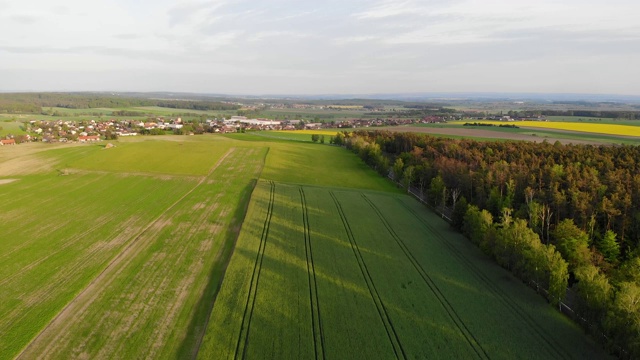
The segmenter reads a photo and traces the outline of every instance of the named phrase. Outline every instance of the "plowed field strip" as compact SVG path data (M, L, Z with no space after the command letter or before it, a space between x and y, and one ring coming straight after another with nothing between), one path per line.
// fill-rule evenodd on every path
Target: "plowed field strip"
M401 200L396 200L424 225L426 229L438 239L463 266L467 267L472 274L485 285L487 289L493 293L501 302L502 304L532 329L534 333L548 345L551 350L556 354L556 358L569 359L574 358L566 352L565 348L558 343L556 339L548 335L544 329L525 311L512 301L510 301L508 295L491 281L477 266L470 261L445 239L440 232L436 229L427 221L421 217L411 208Z
M198 188L229 155L235 151L235 148L230 148L218 161L210 170L207 176L202 178L197 184L168 207L159 215L130 240L128 245L117 255L113 258L103 270L72 300L38 333L30 343L23 348L16 358L22 358L23 354L31 348L43 335L50 328L75 312L75 307L80 306L85 297L91 297L95 292L96 288L100 286L103 281L109 282L109 278L120 268L121 263L129 261L132 256L138 253L145 244L142 244L138 241L172 209Z
M420 275L425 283L437 299L463 336L467 341L470 347L475 351L479 358L484 358L489 359L490 357L478 340L468 328L462 319L455 310L455 309L447 299L429 275L411 253L402 239L397 234L381 212L373 202L363 193L362 198L367 202L378 216L381 222L398 245L414 268Z
M275 183L270 180L270 191L268 208L264 223L259 246L256 256L246 303L244 309L242 323L238 337L234 359L246 359L246 351L249 341L249 331L253 314L261 269L272 216L275 199Z
M304 228L305 248L308 275L309 279L309 290L310 294L312 326L313 330L315 357L317 359L325 359L324 350L324 339L318 294L317 282L312 250L310 233L309 216L304 190L301 186L299 189L301 202Z
M401 358L406 359L406 355L403 348L396 331L385 307L372 279L356 241L348 221L340 203L332 190L329 193L333 200L347 234L351 247L356 258L362 274L365 279L369 292L376 305L378 313L385 327L389 341L390 341L393 347L396 358Z

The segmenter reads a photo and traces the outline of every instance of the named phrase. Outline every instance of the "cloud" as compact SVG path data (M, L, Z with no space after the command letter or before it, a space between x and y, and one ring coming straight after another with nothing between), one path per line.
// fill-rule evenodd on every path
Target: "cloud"
M205 21L215 21L221 17L214 15L216 11L226 5L226 1L209 1L207 2L192 2L182 3L169 9L167 14L169 19L169 26L174 27L177 25L193 23L199 23Z
M425 7L421 6L409 1L397 2L399 1L385 1L365 11L354 14L355 18L360 19L377 19L393 17L410 14L413 15L423 15L425 12Z
M133 40L141 38L141 36L137 34L127 33L123 34L119 34L112 36L115 38L122 40Z
M70 13L71 11L71 9L69 7L61 5L59 5L51 8L51 12L58 15L65 15Z
M145 68L145 79L151 84L181 87L186 91L191 80L195 90L213 86L209 91L224 92L228 86L219 79L231 80L235 89L282 89L312 92L328 90L364 92L402 88L419 90L423 87L456 87L493 78L500 81L489 81L487 91L511 87L509 78L526 80L532 83L557 83L549 74L558 75L576 63L573 73L576 82L597 72L601 82L609 74L614 84L640 93L640 86L621 78L619 69L613 69L611 64L633 66L628 60L640 58L640 25L635 18L640 11L640 2L628 0L539 0L535 2L520 0L410 0L391 1L363 0L214 0L210 1L148 0L60 0L54 5L43 0L0 1L0 33L12 35L0 38L0 67L55 73L64 70L71 77L74 69L90 72L119 70L118 74L131 74ZM133 78L123 77L119 80L127 86L136 87ZM154 75L167 81L149 81ZM518 72L531 72L529 78ZM113 82L101 78L105 85Z
M13 22L25 25L28 25L33 24L39 21L39 18L35 16L27 15L12 15L8 18Z

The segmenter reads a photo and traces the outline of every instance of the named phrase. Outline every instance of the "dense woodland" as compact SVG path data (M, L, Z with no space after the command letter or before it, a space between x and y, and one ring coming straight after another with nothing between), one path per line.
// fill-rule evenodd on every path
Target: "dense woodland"
M11 93L7 94L0 94L0 112L9 113L32 113L37 114L42 113L44 107L56 107L74 109L109 108L121 108L145 106L156 106L169 108L173 108L197 110L238 110L240 106L233 104L216 101L200 100L196 101L190 100L168 100L139 98L104 94L100 93Z
M452 223L500 264L536 288L541 287L552 303L566 302L575 312L575 318L622 357L640 358L640 146L622 146L563 145L559 143L497 142L445 139L410 133L397 133L381 131L358 131L351 133L342 133L332 139L333 143L347 146L383 175L391 174L401 183L414 187L426 195L432 205L452 209Z

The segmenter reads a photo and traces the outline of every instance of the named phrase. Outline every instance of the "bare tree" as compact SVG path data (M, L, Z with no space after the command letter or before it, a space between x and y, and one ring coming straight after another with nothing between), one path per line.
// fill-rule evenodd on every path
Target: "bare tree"
M461 193L461 190L458 188L456 188L451 190L451 194L453 206L454 210L459 197Z

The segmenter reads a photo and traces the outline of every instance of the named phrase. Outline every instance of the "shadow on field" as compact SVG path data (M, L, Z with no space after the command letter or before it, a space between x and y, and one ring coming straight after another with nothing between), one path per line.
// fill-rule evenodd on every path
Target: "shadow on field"
M256 185L258 179L252 179L250 183L241 190L240 195L240 204L233 215L230 228L223 240L223 244L216 260L210 271L207 285L193 312L193 316L188 326L186 334L176 353L175 359L195 359L197 355L218 293L237 240L241 227L245 217L252 192Z

